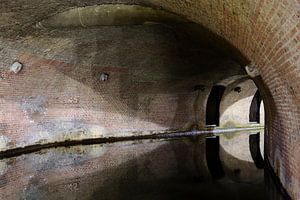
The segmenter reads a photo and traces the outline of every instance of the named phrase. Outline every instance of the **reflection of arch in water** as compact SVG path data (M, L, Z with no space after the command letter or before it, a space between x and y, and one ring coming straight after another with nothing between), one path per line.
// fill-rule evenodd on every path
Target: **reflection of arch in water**
M220 136L220 157L222 164L224 170L227 177L234 181L247 183L251 183L256 182L261 180L263 176L263 170L257 168L252 158L249 146L249 134L245 132L241 133L235 133L225 134Z
M219 85L215 86L213 86L213 87L208 98L206 110L206 125L214 125L219 126L220 122L220 103L224 92L226 88L226 87Z
M255 133L257 134L251 134L249 137L249 144L251 155L255 164L258 169L263 169L264 167L264 161L261 153L260 146L260 133Z
M224 177L225 175L222 165L219 153L220 149L220 140L218 136L216 137L210 137L206 138L206 157L207 165L209 169L211 176L215 179L219 179Z

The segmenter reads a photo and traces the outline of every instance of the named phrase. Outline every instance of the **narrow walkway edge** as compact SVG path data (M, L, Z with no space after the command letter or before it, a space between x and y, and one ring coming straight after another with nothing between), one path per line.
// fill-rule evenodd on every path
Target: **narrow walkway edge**
M36 144L20 147L9 149L4 151L0 151L0 159L8 158L36 152L42 150L52 148L63 147L67 147L81 145L88 145L108 143L127 141L143 140L150 139L160 139L177 138L193 136L197 136L207 134L212 134L212 136L215 134L221 134L234 132L247 131L254 131L264 129L260 125L255 127L239 128L229 128L223 129L219 128L213 129L195 130L185 131L176 131L156 132L158 133L149 132L153 134L148 134L132 136L114 137L93 138L89 139L77 140L68 140L43 144Z

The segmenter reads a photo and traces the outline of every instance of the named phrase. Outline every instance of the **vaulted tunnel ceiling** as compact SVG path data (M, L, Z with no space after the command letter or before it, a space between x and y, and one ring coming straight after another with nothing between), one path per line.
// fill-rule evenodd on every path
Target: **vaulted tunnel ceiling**
M216 46L226 50L224 41L215 38L223 38L240 51L242 55L233 53L235 59L244 65L251 63L256 66L261 76L257 82L263 91L263 95L266 100L266 106L268 118L267 126L268 134L267 146L270 150L267 154L273 167L278 171L278 175L284 186L293 197L297 198L300 194L299 182L300 178L299 141L300 117L300 76L299 70L300 50L299 42L300 38L299 1L293 0L248 0L244 1L218 0L187 0L183 1L165 0L130 1L126 0L106 1L93 0L89 1L35 0L17 0L13 1L3 0L1 4L0 28L1 42L1 59L2 65L8 65L15 56L17 50L13 50L5 47L14 45L18 43L30 42L32 38L38 38L42 30L36 28L36 24L55 15L72 9L81 7L115 3L122 4L137 4L165 10L175 13L208 29L217 35L212 40ZM199 34L199 39L206 34ZM54 31L49 30L50 37Z

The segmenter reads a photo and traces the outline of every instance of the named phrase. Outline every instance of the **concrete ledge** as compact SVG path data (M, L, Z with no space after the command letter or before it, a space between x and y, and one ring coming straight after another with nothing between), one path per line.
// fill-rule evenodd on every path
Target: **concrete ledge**
M151 139L162 139L177 138L202 135L213 136L216 134L220 134L236 132L249 131L258 131L264 128L259 126L257 127L231 128L217 128L211 129L213 128L208 128L201 130L169 131L158 131L142 132L142 134L130 136L112 137L93 138L89 139L75 140L70 140L41 144L36 144L20 147L9 149L4 151L0 151L0 159L19 156L25 154L36 152L45 149L61 147L66 147L80 145L86 145L106 143L111 143L125 141L129 141Z

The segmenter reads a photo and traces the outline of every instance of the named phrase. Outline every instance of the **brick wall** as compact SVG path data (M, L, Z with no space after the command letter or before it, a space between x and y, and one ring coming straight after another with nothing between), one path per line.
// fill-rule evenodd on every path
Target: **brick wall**
M235 1L227 0L223 1L215 0L210 1L206 0L201 1L195 0L176 1L172 0L150 0L153 4L184 16L208 28L220 36L226 39L253 63L257 66L261 74L260 87L263 91L265 100L266 112L268 119L267 125L266 140L267 155L272 165L291 196L297 199L300 195L300 160L299 155L300 149L299 145L300 139L299 132L300 126L299 108L300 104L299 99L300 90L299 65L299 42L300 38L299 29L299 1L293 0L261 0ZM44 1L38 1L44 9L35 9L38 4L34 1L30 1L27 6L23 7L24 1L4 1L3 6L4 13L1 17L1 33L9 38L13 35L28 35L34 22L41 20L42 18L67 9L68 7L81 6L107 2L108 1L89 1L89 4L82 1L80 3L70 2L66 2L62 6L60 1L42 2ZM3 55L3 60L10 60L16 53L20 56L17 49L10 49L11 51ZM135 3L145 3L145 1L135 1ZM57 38L57 42L64 40L61 38ZM1 51L10 51L6 48ZM19 113L15 113L16 116L20 117ZM57 52L65 53L58 49ZM11 55L8 59L6 55ZM23 122L26 118L21 118ZM7 126L3 123L2 127Z
M251 62L255 63L261 74L265 89L272 95L263 98L269 98L269 102L274 102L268 108L268 132L266 141L268 148L267 155L281 181L293 198L298 199L300 195L300 159L299 155L300 149L299 144L300 140L299 131L300 126L299 107L300 82L299 75L299 42L300 38L299 29L299 1L277 0L267 1L263 0L245 1L199 1L195 0L181 1L175 1L167 0L162 2L154 0L157 5L162 5L164 8L188 17L190 19L203 25L219 35L225 38L241 51Z
M1 82L0 92L1 150L16 147L60 141L100 137L137 135L151 133L151 131L184 130L203 125L205 121L204 113L207 99L212 84L225 78L239 76L244 73L240 66L218 54L205 49L186 38L178 38L172 29L159 25L147 25L130 27L105 27L93 29L55 30L33 37L27 37L15 43L2 39ZM17 74L9 72L10 65L15 59L24 65L22 70ZM194 91L194 86L201 84L206 86L205 91ZM102 82L100 78L101 73L109 74L108 81Z

